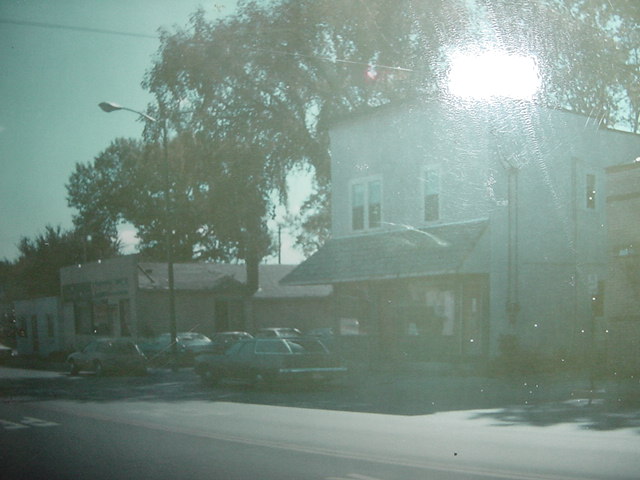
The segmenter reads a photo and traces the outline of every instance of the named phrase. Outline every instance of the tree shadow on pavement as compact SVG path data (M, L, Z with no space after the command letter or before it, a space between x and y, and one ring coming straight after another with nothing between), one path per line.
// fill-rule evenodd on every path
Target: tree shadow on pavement
M525 425L542 427L568 423L576 424L585 429L602 431L629 428L640 428L640 409L614 408L602 401L593 402L590 404L588 399L580 399L578 400L537 405L507 407L502 409L478 413L471 418L476 419L494 419L497 426Z

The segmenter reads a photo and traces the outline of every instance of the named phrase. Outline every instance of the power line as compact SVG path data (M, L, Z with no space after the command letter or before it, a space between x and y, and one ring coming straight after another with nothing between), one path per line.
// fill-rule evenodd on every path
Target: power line
M255 52L262 52L276 55L280 55L315 59L335 63L340 63L363 66L367 66L371 68L378 69L392 70L404 72L413 72L412 69L396 66L383 65L381 64L347 60L345 59L333 58L326 56L313 55L275 50L261 49L256 49Z
M115 35L139 38L145 38L157 40L160 38L155 35L94 28L57 24L42 22L24 21L8 19L0 19L0 24L6 24L63 30L110 35ZM335 58L325 56L302 54L300 53L263 49L254 50L272 54L306 58L311 58L332 63L338 63L367 66L374 69L380 69L405 72L413 72L413 70L408 68L371 63Z
M96 33L110 35L115 35L142 38L147 38L157 40L158 36L154 35L119 31L103 29L65 25L41 22L25 21L6 19L0 19L0 24L8 24L44 28L82 32L89 33Z

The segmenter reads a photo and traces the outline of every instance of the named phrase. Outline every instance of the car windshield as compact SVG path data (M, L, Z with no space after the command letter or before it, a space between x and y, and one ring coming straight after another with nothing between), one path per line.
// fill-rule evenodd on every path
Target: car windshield
M0 409L0 435L11 448L0 451L3 478L283 478L321 480L395 480L433 478L638 479L640 462L640 0L21 0L0 2L0 160L0 345Z
M187 343L206 343L210 341L209 338L201 334L195 334L192 333L188 334L179 334L177 338L180 342Z

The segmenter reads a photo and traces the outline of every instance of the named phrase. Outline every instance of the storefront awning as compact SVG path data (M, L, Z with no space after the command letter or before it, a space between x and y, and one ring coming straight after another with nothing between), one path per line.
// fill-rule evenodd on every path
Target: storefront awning
M381 233L339 238L330 240L318 251L282 279L281 283L285 285L312 285L439 275L457 273L488 225L487 219L475 221L437 226L421 229L402 226L397 230Z

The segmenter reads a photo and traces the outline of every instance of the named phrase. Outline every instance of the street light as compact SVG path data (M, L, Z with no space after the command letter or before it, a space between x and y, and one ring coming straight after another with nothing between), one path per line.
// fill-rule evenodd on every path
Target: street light
M165 183L164 188L166 224L166 257L168 268L169 310L169 328L172 341L171 345L173 360L173 367L177 368L178 361L177 336L177 330L175 304L174 273L172 237L170 225L171 214L169 197L170 193L169 170L166 121L162 121L162 130L163 156L165 171ZM119 110L127 110L157 124L158 120L140 111L136 110L111 102L102 102L98 105L103 111L108 113Z
M98 105L103 111L108 113L119 110L124 110L132 112L137 114L153 122L157 122L156 119L140 111L125 107L115 103L111 102L102 102Z

